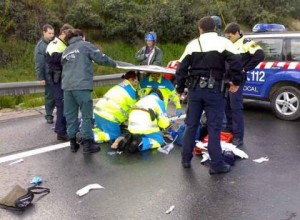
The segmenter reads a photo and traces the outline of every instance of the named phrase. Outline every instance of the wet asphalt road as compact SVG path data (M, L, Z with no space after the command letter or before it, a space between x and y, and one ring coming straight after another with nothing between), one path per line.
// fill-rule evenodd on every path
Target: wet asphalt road
M30 157L24 158L24 162L9 167L8 163L0 163L0 199L16 184L26 187L34 176L41 176L43 180L43 186L51 188L51 193L38 201L34 200L34 205L23 213L18 213L0 209L0 219L16 219L41 220L54 219L67 220L76 219L81 220L100 219L172 219L252 220L289 220L300 219L300 135L299 131L300 121L290 122L279 120L274 117L268 105L262 103L258 105L248 101L245 105L245 122L246 126L245 144L242 149L249 155L250 159L237 161L231 172L224 175L212 176L208 175L208 167L200 164L201 157L194 157L191 169L182 169L180 162L180 147L176 147L168 156L155 151L150 151L132 155L124 153L120 155L109 155L109 145L103 143L101 153L85 156L80 152L73 154L66 148ZM50 145L57 143L51 129L52 126L45 123L41 115L0 122L0 157L13 153ZM106 189L95 190L82 197L76 195L77 190L91 183L98 183ZM255 163L251 160L267 155L271 160L261 164ZM171 205L175 205L175 209L168 215L164 213Z

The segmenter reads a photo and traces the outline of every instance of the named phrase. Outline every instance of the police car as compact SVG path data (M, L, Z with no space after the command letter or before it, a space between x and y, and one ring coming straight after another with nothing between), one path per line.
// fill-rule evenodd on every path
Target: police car
M245 38L254 40L258 44L261 46L265 54L265 60L259 64L256 68L247 73L247 81L244 86L243 91L244 98L251 99L270 101L273 111L278 118L286 120L295 120L300 118L300 32L286 32L284 26L279 24L256 24L253 29L254 33L248 34L244 34ZM176 69L179 61L172 61L168 63L168 68ZM166 75L166 77L172 80L172 75Z
M265 60L259 64L256 68L247 73L247 81L243 89L243 95L246 98L270 101L273 111L278 118L286 120L295 120L300 118L300 32L286 32L283 25L275 24L257 24L252 30L257 33L248 34L244 34L245 38L251 39L261 46L265 54Z

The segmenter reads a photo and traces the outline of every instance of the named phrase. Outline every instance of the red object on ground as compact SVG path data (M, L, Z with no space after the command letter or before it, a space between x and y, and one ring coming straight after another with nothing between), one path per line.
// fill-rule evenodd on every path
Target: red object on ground
M220 134L220 140L225 142L227 143L231 143L231 142L233 138L233 134L229 132L225 132L223 130ZM194 152L193 150L194 155L199 155L197 156L201 155L203 151L206 151L204 150L203 150L197 147L194 147ZM205 136L202 142L205 143L207 143L209 138L208 136L209 135Z
M207 150L205 150L201 149L197 147L194 147L193 154L197 156L203 155L201 154Z
M225 142L229 143L231 142L233 138L233 134L229 132L227 132L221 131L220 136L220 140ZM208 136L208 135L204 137L203 141L204 143L208 142L209 137Z

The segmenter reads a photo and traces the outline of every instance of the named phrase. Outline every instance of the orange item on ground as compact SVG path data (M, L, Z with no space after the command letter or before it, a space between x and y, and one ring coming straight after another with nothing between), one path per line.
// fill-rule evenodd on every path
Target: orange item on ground
M220 140L226 142L226 143L230 143L231 142L233 138L233 134L229 132L227 132L221 131L220 134ZM208 135L204 137L203 141L204 143L208 142L208 137L209 139Z

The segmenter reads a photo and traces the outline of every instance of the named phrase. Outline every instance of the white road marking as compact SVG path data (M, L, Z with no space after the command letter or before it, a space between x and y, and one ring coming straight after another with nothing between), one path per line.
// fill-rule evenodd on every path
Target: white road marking
M45 153L51 151L60 149L65 148L70 146L70 143L68 142L64 142L66 143L62 143L55 145L53 145L41 148L28 151L15 154L7 156L1 157L0 158L0 163L4 163L10 161L19 159L35 155Z
M16 160L23 158L25 158L31 156L48 152L64 148L71 146L69 142L64 142L66 143L62 143L55 145L53 145L41 148L23 152L15 154L2 157L0 157L0 163L4 163L9 161ZM172 117L169 119L175 121L179 119L183 119L187 116L185 114L179 117L179 118L175 116L176 117Z

